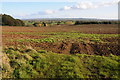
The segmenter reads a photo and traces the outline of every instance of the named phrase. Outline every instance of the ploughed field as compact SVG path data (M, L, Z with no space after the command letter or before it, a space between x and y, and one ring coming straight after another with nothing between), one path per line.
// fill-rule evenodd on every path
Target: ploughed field
M59 25L48 27L13 27L15 28L7 26L3 28L3 32L74 32L87 33L102 34L117 34L118 32L118 24L90 24L86 25L75 25L77 26L73 25Z
M14 78L119 78L119 71L118 73L119 67L119 60L120 62L119 55L120 53L118 41L119 39L118 29L118 25L116 24L99 24L93 25L89 24L91 25L62 25L47 27L17 27L3 26L2 32L3 52L3 74L4 74L3 78L9 78L7 77Z

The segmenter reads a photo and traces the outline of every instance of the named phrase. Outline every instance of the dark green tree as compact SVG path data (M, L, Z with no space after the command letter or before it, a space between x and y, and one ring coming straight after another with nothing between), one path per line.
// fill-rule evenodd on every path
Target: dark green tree
M22 20L16 19L15 19L9 15L3 14L2 17L2 25L5 26L3 25L12 26L24 26L24 22Z

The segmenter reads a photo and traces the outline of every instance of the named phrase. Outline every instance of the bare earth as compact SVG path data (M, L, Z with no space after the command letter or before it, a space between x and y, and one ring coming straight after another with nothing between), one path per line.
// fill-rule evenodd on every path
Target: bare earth
M85 46L83 43L79 43L68 41L63 42L59 43L28 43L23 42L23 43L16 42L12 42L9 40L18 39L39 39L46 38L46 36L36 35L31 35L34 34L39 33L60 32L77 32L81 33L96 34L117 34L118 32L118 25L116 24L96 24L92 25L93 24L89 25L76 25L78 26L72 25L58 25L50 27L25 27L3 26L2 29L2 33L3 31L2 37L3 45L9 46L18 45L25 45L29 46L29 45L33 47L33 48L37 48L39 49L41 48L46 50L55 52L56 53L73 54L80 53L84 53L92 55L92 54L103 55L109 55L111 53L115 55L119 55L119 53L118 44L112 44L112 42L117 42L118 40L118 38L107 38L103 40L106 40L111 43L109 44L95 44L87 43ZM16 33L16 32L21 33L23 32L27 33L31 33L29 34L11 34L11 32ZM49 34L48 37L54 34ZM10 31L10 35L9 33Z
M118 32L118 24L92 24L90 25L76 25L78 26L72 25L58 25L60 26L56 25L58 26L46 27L17 27L3 26L2 29L3 27L2 31L5 32L71 32L71 31L84 33L88 33L101 34L117 34Z

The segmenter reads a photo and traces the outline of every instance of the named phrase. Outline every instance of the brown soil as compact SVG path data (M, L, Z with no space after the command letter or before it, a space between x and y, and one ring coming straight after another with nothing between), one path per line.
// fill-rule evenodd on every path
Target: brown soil
M116 55L120 55L119 45L117 44L105 44L107 43L103 44L99 44L95 43L96 44L88 43L84 44L86 43L79 43L73 42L75 43L65 42L61 42L63 43L55 44L57 43L52 44L48 43L43 43L35 45L35 47L38 47L38 49L41 48L46 50L56 52L54 53L58 53L62 54L60 53L69 54L79 54L77 53L81 54L85 54L94 55L92 54L97 55L101 55L102 56L103 55L108 56L110 54Z
M107 41L112 43L101 43L103 44L95 43L82 43L78 42L80 43L73 41L65 41L57 43L29 43L25 42L21 43L17 42L10 42L7 40L12 39L36 39L44 38L46 37L37 35L23 34L6 34L4 33L2 34L3 46L10 46L23 45L32 46L33 48L40 49L44 49L48 51L53 51L53 52L61 54L61 53L68 54L77 54L77 53L81 54L85 54L94 55L92 54L99 55L104 55L106 56L110 54L118 55L120 54L119 45L120 44L114 43L112 42L116 42L119 40L115 38L109 38L103 39L103 41ZM117 34L118 32L118 25L113 25L107 24L109 25L98 24L100 25L96 24L98 25L84 25L72 26L74 25L68 26L64 26L66 25L61 26L45 27L13 27L3 26L2 29L3 27L2 31L5 32L32 32L30 33L35 32L41 32L39 33L46 32L69 32L74 31L84 33L88 33L105 34ZM52 35L51 33L50 35Z
M9 43L9 42L4 45L9 46L22 45L29 46L33 46L31 47L37 50L43 49L44 50L50 51L61 54L83 54L96 55L107 56L111 54L116 55L120 55L120 51L119 47L120 45L116 43L101 43L103 44L99 43L86 43L78 42L80 43L76 42L68 42L52 43L26 43L28 42L21 43L17 42Z
M38 39L45 38L45 36L37 36L26 34L3 34L2 37L3 39L7 38L8 39Z
M91 24L87 25L76 25L78 26L72 25L62 25L58 26L46 27L17 27L3 26L3 27L2 31L5 32L71 32L72 31L84 33L89 33L104 34L117 34L118 32L118 24Z

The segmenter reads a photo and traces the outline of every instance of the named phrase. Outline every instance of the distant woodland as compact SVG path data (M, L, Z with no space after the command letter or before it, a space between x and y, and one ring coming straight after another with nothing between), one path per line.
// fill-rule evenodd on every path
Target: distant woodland
M0 24L4 26L24 26L24 22L23 21L19 19L15 19L9 15L3 14L1 14L0 17L2 20L2 22Z
M118 24L120 23L116 20L98 20L100 19L96 20L98 19L94 20L88 20L90 19L86 20L88 19L84 20L80 19L68 20L63 19L55 20L46 20L48 19L44 20L35 20L37 19L31 20L30 19L26 20L14 19L12 16L4 14L0 14L0 18L1 22L0 20L0 25L7 26L19 26L34 27L43 27L47 26L60 25L75 25L90 24Z

